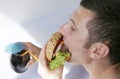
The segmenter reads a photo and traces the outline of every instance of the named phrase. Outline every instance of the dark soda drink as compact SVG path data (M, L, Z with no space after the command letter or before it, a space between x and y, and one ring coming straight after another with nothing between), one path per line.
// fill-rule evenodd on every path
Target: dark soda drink
M30 54L28 53L23 56L20 55L23 54L25 51L26 53L26 50L22 50L22 51L15 54L11 54L11 56L10 60L11 66L14 71L18 73L22 73L28 70L28 67L27 69L26 65L30 59Z

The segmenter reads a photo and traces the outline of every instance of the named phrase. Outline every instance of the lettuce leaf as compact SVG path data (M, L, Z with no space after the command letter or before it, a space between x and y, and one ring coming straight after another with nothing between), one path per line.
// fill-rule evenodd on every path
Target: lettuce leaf
M65 52L57 51L57 53L55 59L52 60L49 64L50 71L51 70L53 70L58 68L63 65L64 65L65 61L66 58L70 57L70 53L69 52Z

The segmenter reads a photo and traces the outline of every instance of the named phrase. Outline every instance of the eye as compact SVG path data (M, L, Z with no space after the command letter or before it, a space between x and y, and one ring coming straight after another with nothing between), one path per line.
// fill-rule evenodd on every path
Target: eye
M74 32L75 30L75 29L72 25L71 28Z
M75 31L76 30L74 21L72 20L74 19L70 19L70 22L69 20L71 30Z

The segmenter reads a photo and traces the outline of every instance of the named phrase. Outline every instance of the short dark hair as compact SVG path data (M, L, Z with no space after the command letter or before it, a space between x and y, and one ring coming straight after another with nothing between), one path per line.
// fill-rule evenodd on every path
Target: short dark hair
M85 46L85 47L89 48L93 43L98 42L106 43L109 47L110 52L109 53L110 60L111 60L113 65L114 64L120 63L120 0L82 0L80 4L81 4L81 6L95 13L95 15L94 19L89 22L87 26L89 34L88 36L88 40Z

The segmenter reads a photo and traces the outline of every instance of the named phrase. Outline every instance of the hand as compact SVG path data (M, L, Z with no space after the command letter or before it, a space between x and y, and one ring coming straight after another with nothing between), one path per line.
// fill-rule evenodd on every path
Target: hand
M54 70L50 70L48 67L48 65L47 62L48 64L45 53L46 44L42 49L39 56L39 61L38 72L41 76L43 79L62 79L62 77L63 67L59 67L61 68Z
M29 42L23 42L24 46L25 44L25 49L27 50L33 55L38 58L39 58L39 53L40 55L41 48L38 47ZM30 67L37 61L31 56L32 57L28 63L27 63L26 67Z

